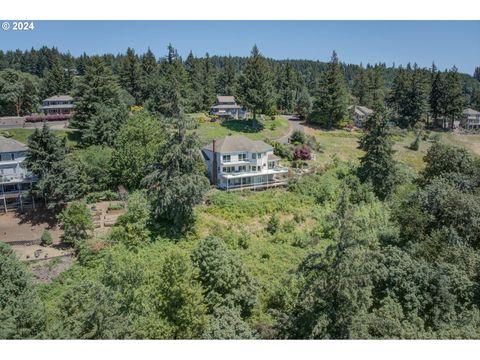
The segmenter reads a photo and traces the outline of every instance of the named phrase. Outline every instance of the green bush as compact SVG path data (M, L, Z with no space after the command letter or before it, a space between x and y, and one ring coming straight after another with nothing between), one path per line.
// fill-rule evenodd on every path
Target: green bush
M46 229L45 228L41 236L41 245L44 246L49 246L53 244L53 239L51 233Z
M109 190L105 190L107 191L95 192L89 193L89 194L85 196L85 201L89 204L90 204L102 201L114 201L119 200L119 196L118 193Z
M302 144L306 144L307 140L307 138L304 132L300 130L294 130L290 138L290 142L293 144L297 145Z
M270 218L267 225L267 231L271 234L273 235L274 234L279 230L280 225L280 221L277 215L274 212Z

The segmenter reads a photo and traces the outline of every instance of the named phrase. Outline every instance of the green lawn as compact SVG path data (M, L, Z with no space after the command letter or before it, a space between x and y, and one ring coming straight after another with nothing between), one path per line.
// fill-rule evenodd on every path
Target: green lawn
M323 166L331 162L335 158L346 161L357 162L364 152L358 148L358 140L361 136L361 132L350 132L343 130L323 131L323 130L306 127L306 133L310 135L314 135L321 146L322 152L318 154L315 162L319 165ZM419 151L414 151L409 148L410 144L415 140L416 134L412 131L405 131L393 137L394 142L395 158L401 163L415 172L419 172L424 166L423 158L431 145L431 141L421 140ZM430 132L430 140L437 133L443 142L453 145L465 148L480 156L480 134L471 135L437 132Z
M1 131L5 134L10 134L12 138L25 144L27 143L29 137L35 130L31 128L16 128L14 129L10 129ZM67 137L67 145L72 146L76 146L79 140L80 136L80 131L71 131L51 129L58 136L62 138Z
M283 117L277 116L274 121L269 119L261 120L257 120L257 127L253 128L251 119L247 120L231 120L211 122L203 117L199 114L192 114L193 118L202 119L197 130L195 130L198 134L201 140L202 144L208 144L212 139L216 139L224 137L228 135L243 135L253 140L275 139L282 136L288 132L289 125L287 120Z

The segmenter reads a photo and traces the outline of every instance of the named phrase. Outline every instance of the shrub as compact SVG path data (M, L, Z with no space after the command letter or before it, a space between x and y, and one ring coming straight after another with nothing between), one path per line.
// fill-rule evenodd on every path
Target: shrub
M270 126L270 130L273 131L275 130L277 126L276 123L272 123ZM274 120L274 116L273 119L271 120Z
M418 151L419 149L420 139L420 135L419 135L417 136L416 136L415 140L410 144L409 149L410 149L414 151Z
M85 196L85 201L89 204L98 202L103 201L112 201L119 200L119 196L118 193L109 190L105 190L107 191L95 192L89 193L89 194Z
M274 213L269 220L267 226L267 231L271 234L273 235L274 234L279 230L280 225L280 221L277 215Z
M46 229L45 229L42 234L41 237L41 245L44 246L49 246L53 244L53 240L50 232Z
M109 203L108 206L107 210L109 211L112 210L118 210L123 209L123 205L120 203Z
M278 142L274 141L270 144L274 147L274 154L284 159L286 159L290 161L293 160L293 152L290 146L284 145Z
M304 132L300 130L294 130L290 138L290 142L293 144L297 145L301 144L305 144L307 140L306 136Z
M300 146L300 147L295 148L293 155L293 159L296 160L310 160L311 158L311 151L308 147L304 146Z

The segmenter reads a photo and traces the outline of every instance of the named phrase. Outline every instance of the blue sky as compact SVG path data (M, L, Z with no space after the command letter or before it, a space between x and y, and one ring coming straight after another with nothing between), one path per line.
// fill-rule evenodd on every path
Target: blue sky
M277 59L306 59L327 61L335 48L342 62L360 64L384 62L389 66L416 62L421 66L430 66L433 60L441 70L455 65L463 72L472 74L476 66L480 66L480 21L36 21L34 31L0 31L0 50L37 48L43 45L58 47L62 51L70 51L73 55L113 53L124 52L128 46L143 53L149 46L158 57L165 54L167 45L170 41L184 58L191 49L198 57L208 52L213 55L233 55L246 56L255 42L265 56Z

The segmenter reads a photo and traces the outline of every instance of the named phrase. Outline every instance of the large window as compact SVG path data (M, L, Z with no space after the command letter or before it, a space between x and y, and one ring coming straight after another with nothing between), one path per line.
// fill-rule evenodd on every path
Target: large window
M247 154L243 153L238 155L238 160L241 161L246 161L247 159Z
M231 160L231 156L229 155L223 155L222 158L222 162L227 163L225 162L230 162Z

